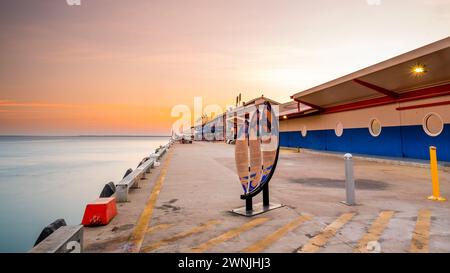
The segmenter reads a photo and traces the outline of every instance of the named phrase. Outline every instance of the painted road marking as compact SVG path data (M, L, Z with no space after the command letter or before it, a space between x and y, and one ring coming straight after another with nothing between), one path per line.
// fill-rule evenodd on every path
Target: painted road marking
M429 237L431 221L431 211L428 209L421 209L419 212L415 228L413 232L410 249L410 252L417 253L429 253Z
M332 223L325 228L322 232L315 236L304 245L297 253L313 253L318 251L325 246L329 239L333 237L337 232L339 230L348 222L352 219L355 213L344 213L337 219Z
M154 226L148 227L147 231L145 232L148 234L153 233L158 231L167 229L173 226L175 224L171 224L163 223L164 224L159 224Z
M257 218L249 222L248 222L241 226L233 229L200 245L191 249L190 251L192 252L199 253L203 252L212 247L216 245L231 239L242 233L251 229L252 228L262 224L271 219L267 218L264 218L260 217L262 218Z
M172 237L153 243L141 249L141 252L149 252L154 250L164 245L187 237L194 234L200 233L206 231L210 228L220 223L222 221L216 220L212 220L205 223L195 227L191 229L177 234Z
M293 230L305 222L310 221L313 217L309 215L302 215L293 221L283 226L274 232L270 234L261 240L250 246L242 250L241 252L248 253L256 253L260 252L268 247L277 241L283 236L287 233Z
M385 229L395 212L393 211L382 211L372 225L368 232L363 236L359 242L357 247L354 250L354 252L359 252L366 253L368 252L367 247L369 243L370 242L374 242L378 241L379 238Z
M155 184L152 191L150 196L143 211L138 220L134 230L129 240L129 244L125 252L139 253L146 232L151 220L153 212L153 209L158 197L165 179L171 158L173 149L170 149L167 159Z
M95 245L99 245L101 246L116 243L122 243L128 241L128 240L130 237L130 235L121 235L123 236L113 238L108 240L92 244ZM169 228L173 226L173 224L168 224L164 223L162 224L161 224L154 226L148 228L146 233L149 234L153 233Z
M280 153L285 154L294 154L292 153L297 154L301 152L299 150L287 149L280 149Z

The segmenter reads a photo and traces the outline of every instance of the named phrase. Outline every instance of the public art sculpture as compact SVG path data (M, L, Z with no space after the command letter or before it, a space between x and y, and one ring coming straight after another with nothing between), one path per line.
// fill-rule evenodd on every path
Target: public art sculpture
M278 159L279 151L279 143L278 112L267 100L263 104L244 107L234 113L235 151L235 157L237 173L244 192L240 198L247 201L245 206L231 211L246 216L253 216L282 206L283 205L270 203L269 198L269 183L275 171ZM252 198L263 191L263 202L253 205Z

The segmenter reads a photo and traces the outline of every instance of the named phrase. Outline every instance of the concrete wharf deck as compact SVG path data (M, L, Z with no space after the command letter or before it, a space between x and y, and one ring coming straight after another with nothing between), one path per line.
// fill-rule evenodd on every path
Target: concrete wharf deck
M374 246L375 251L388 252L450 252L450 202L434 202L426 199L431 193L431 181L429 169L415 166L406 166L355 159L356 194L357 206L347 206L339 202L345 199L344 178L344 162L342 158L322 154L297 152L284 149L280 155L279 164L270 185L271 202L282 203L285 207L251 218L235 215L230 210L244 205L244 201L240 200L241 188L235 171L234 146L221 143L195 142L191 144L175 144L163 158L160 166L152 170L152 174L140 183L140 188L130 192L130 202L118 204L118 214L108 226L85 229L85 251L90 252L308 252L367 252L367 244ZM441 195L450 199L450 173L446 170L440 170ZM259 196L254 202L261 201Z

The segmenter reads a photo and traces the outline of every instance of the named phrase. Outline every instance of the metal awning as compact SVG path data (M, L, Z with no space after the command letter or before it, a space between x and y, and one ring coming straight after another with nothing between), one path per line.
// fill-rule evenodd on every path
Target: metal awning
M308 111L314 110L314 109L304 104L295 101L292 101L282 104L279 105L279 115L282 116L288 115L296 113L305 113Z
M450 94L450 36L444 39L393 58L345 76L307 90L294 94L291 98L298 102L302 103L316 109L316 112L333 112L349 110L420 98ZM417 67L425 69L424 73L415 74L412 69Z

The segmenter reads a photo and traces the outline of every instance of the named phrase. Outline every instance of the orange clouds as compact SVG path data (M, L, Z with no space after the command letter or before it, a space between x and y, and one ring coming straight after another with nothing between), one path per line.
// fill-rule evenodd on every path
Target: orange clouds
M203 96L203 104L234 104L235 95L243 93L243 102L262 95L281 102L287 101L292 94L429 43L449 35L449 17L450 5L448 0L420 1L400 0L374 7L367 5L366 1L299 1L295 0L269 1L254 0L240 1L172 1L124 0L92 1L75 8L67 6L63 1L31 1L0 1L0 134L135 134L170 133L171 124L170 111L175 104L186 104L192 108L194 96Z
M0 107L21 107L40 108L69 108L76 107L75 105L65 104L46 103L34 102L18 102L10 100L0 100Z
M161 134L168 135L174 119L170 118L170 108L158 107L152 107L144 105L130 104L68 104L33 102L23 102L0 100L0 134L7 134L11 132L17 132L25 134L36 132L60 132L67 134Z

